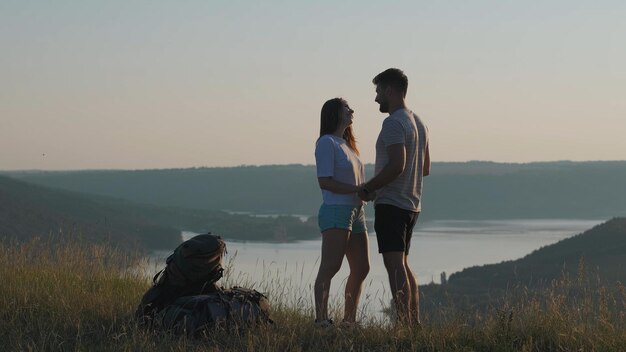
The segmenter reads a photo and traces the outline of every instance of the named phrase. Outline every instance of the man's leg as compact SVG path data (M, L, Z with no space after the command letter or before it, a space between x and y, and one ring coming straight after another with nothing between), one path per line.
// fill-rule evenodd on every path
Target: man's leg
M390 283L391 290L399 320L405 323L410 323L410 317L409 312L411 308L410 304L411 288L405 264L405 254L402 250L397 252L382 252L384 264L388 274Z
M408 262L408 255L404 254L404 263L407 274L409 284L410 288L410 295L409 299L410 303L410 309L409 314L412 324L420 325L419 304L419 292L418 283L416 277L414 273L411 269Z

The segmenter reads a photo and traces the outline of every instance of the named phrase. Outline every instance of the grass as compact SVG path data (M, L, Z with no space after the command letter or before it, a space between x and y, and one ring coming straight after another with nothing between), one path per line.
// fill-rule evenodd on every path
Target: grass
M420 330L412 330L370 320L364 327L349 329L317 329L312 326L312 310L309 303L288 298L289 283L278 275L270 273L263 278L272 306L274 325L253 327L246 330L210 331L204 339L194 339L145 330L137 326L133 319L134 310L141 297L150 285L149 280L135 270L127 270L137 265L139 257L108 246L74 242L54 244L41 240L34 240L28 243L0 243L0 350L5 351L622 351L626 350L626 289L620 284L596 289L584 275L575 279L564 278L539 293L520 287L494 302L494 309L486 311L461 310L448 305L436 311L423 313L424 327Z

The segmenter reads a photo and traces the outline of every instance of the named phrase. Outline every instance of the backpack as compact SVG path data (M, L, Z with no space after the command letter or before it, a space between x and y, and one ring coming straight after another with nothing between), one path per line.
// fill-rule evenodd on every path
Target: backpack
M272 324L269 314L269 302L267 297L255 290L235 286L230 289L222 289L215 292L203 295L185 296L179 298L173 303L157 313L154 319L154 326L178 335L186 335L199 338L205 331L216 327L227 328L239 328L257 324L267 323Z
M154 276L153 285L144 295L134 315L142 325L154 328L160 328L178 334L198 335L208 327L223 326L240 326L257 323L273 323L269 316L269 302L266 296L255 290L235 286L229 290L219 287L215 284L223 276L222 260L226 249L224 241L218 236L210 233L196 236L180 244L166 260L166 267Z
M144 295L136 311L135 315L141 322L149 325L156 313L172 303L181 296L199 295L218 291L216 283L223 275L222 259L226 249L225 243L219 236L208 233L196 236L180 244L166 260L166 267L155 275L153 279L153 285Z

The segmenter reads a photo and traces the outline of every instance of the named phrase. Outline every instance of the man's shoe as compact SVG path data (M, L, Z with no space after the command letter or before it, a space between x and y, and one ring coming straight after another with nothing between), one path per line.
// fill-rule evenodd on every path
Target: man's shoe
M325 319L323 320L315 320L314 325L317 327L323 328L327 328L333 326L334 322L330 319Z

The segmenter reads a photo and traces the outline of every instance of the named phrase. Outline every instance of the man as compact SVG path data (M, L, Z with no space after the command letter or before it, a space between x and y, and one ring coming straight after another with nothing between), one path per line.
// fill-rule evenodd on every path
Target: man
M381 112L391 114L384 120L376 145L375 176L359 188L359 196L364 200L375 198L375 230L378 244L389 278L392 293L399 320L407 324L419 324L419 304L417 280L407 261L413 228L421 210L422 179L430 173L430 162L428 136L428 130L419 117L405 106L405 99L409 80L402 71L396 68L391 68L375 76L373 82L376 86L376 101Z

